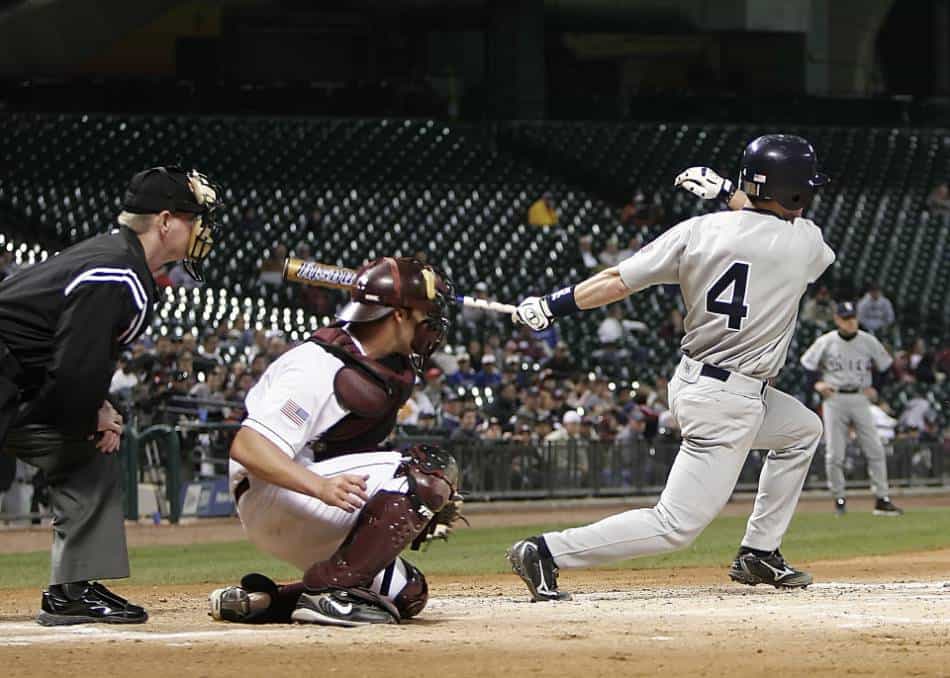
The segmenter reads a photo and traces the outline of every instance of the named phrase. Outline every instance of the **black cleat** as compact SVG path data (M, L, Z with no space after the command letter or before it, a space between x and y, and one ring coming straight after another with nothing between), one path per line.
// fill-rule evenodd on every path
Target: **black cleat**
M41 611L36 620L42 626L60 626L90 623L134 624L147 622L148 616L142 607L130 603L99 583L79 582L71 584L51 586L42 596Z
M333 589L319 592L306 592L301 594L291 618L295 622L348 627L362 626L373 624L395 624L399 622L399 618L382 605L373 602L368 598L357 595L352 590L340 589Z
M545 601L568 600L572 597L568 593L563 593L558 590L557 577L559 571L552 558L542 556L539 547L539 537L533 537L514 543L505 554L513 570L525 583L529 589L534 602Z
M806 572L797 570L789 565L778 550L766 556L758 556L749 552L744 553L740 551L730 567L729 576L734 581L753 586L760 584L769 584L777 588L804 588L813 583L813 577Z
M835 512L837 516L842 516L847 513L846 502L845 498L841 497L835 499Z
M877 498L873 512L873 515L878 516L889 516L894 517L903 515L903 510L894 505L887 496L881 498Z

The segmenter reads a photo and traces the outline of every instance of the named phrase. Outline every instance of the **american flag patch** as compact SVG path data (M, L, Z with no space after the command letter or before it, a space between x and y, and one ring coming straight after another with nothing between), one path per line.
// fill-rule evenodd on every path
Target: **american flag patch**
M287 400L281 408L280 412L288 418L298 426L302 426L309 417L309 413L292 400Z

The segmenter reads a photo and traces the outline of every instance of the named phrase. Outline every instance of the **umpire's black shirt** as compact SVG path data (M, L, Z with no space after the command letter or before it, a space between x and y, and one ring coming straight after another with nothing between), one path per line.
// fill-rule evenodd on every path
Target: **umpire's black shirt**
M97 429L97 411L106 397L121 346L132 343L149 324L153 306L159 297L139 238L126 227L85 240L36 265L18 272L0 283L0 341L7 346L23 372L15 379L21 389L22 402L20 424L46 423L70 435L90 435Z

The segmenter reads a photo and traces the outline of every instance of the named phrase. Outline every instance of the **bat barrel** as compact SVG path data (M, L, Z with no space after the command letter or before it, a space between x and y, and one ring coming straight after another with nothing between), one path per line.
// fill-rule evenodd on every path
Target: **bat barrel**
M347 289L352 287L357 275L354 270L301 259L289 256L284 262L283 277L288 280L310 285Z

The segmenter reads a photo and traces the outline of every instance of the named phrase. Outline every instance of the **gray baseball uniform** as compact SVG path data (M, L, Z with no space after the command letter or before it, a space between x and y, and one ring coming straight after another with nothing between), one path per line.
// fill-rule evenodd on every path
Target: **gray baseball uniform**
M628 511L590 525L543 535L558 567L584 567L624 558L660 553L689 545L729 500L750 448L770 449L759 480L759 490L742 545L767 552L778 548L791 519L811 460L821 436L820 419L794 398L765 384L782 367L796 322L798 304L806 288L834 261L834 254L813 222L802 218L789 222L765 212L747 210L704 215L680 223L618 266L624 283L634 292L661 283L679 283L687 309L682 359L669 386L670 407L681 428L682 442L663 493L655 508Z
M892 358L873 335L861 330L851 339L844 339L836 330L820 336L801 357L801 364L808 370L821 372L822 380L835 388L836 392L823 401L826 452L825 457L829 487L835 498L843 498L845 494L844 460L849 428L854 426L858 441L868 461L868 469L872 490L878 498L888 496L888 484L885 452L876 429L868 400L862 391L872 385L872 368L882 372L892 366Z

